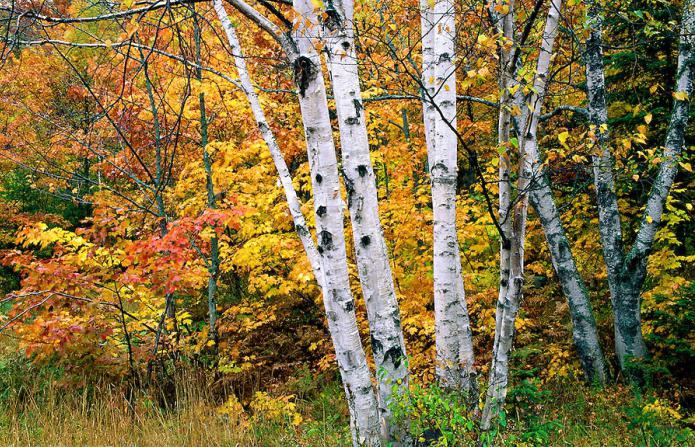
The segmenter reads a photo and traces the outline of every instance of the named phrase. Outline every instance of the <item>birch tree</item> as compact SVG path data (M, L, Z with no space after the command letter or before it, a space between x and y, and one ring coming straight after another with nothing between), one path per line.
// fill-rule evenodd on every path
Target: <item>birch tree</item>
M603 55L601 7L597 1L589 1L586 24L589 32L585 50L587 89L590 118L597 154L593 156L593 169L599 216L599 228L614 314L615 348L620 367L625 370L629 359L640 359L648 356L641 329L640 298L647 272L647 261L653 246L657 230L663 216L663 209L678 170L679 157L683 150L695 64L695 1L685 0L683 8L675 85L673 92L674 102L658 173L650 192L634 243L631 249L625 252L618 205L613 174L614 160L608 143L609 135Z
M573 338L586 379L591 382L605 383L607 378L604 358L598 339L598 335L588 292L575 262L551 189L548 174L542 164L541 157L536 144L530 144L527 155L537 175L531 179L529 200L540 219L550 251L552 263L568 302L572 322ZM498 124L499 166L499 216L502 233L500 248L500 285L497 309L497 326L499 326L505 298L509 285L511 246L509 239L513 220L508 214L511 210L510 159L512 122L516 122L516 128L524 128L528 109L524 104L518 77L520 62L519 53L524 42L517 40L514 31L514 2L491 4L490 14L501 38L499 47L500 65L500 107ZM526 27L532 26L542 2L537 2L528 19ZM520 112L519 117L511 117L515 105ZM523 41L528 35L525 31L519 39ZM524 140L523 136L516 141Z
M456 117L455 10L453 2L448 0L429 1L423 0L420 4L421 11L423 114L432 192L433 226L433 259L436 359L437 374L443 386L472 394L475 389L475 373L472 337L463 281L456 222L457 149Z
M405 344L401 327L400 314L386 245L380 220L375 176L371 159L364 107L362 100L353 26L354 14L354 0L334 0L326 3L324 9L323 31L326 44L326 52L338 117L342 163L342 174L347 194L348 209L350 214L356 261L369 321L372 350L379 378L379 406L385 439L395 440L403 434L397 427L389 426L390 412L388 407L394 387L407 390L408 375Z
M538 174L531 155L537 150L537 130L547 86L547 80L555 38L558 30L562 0L552 0L542 36L533 85L523 99L531 112L524 121L519 143L519 173L516 202L510 211L512 220L510 240L509 280L503 305L501 307L502 315L497 317L499 323L496 327L495 343L487 393L481 421L481 428L485 431L489 429L492 421L503 407L507 391L509 376L509 361L514 335L514 325L520 305L524 280L524 252L529 194L529 189L533 180Z
M356 445L381 446L381 438L376 401L369 370L357 327L354 302L349 285L337 164L328 109L319 56L314 47L305 19L314 13L311 4L299 1L294 8L300 13L296 28L296 49L289 47L295 71L309 157L318 237L318 252L320 256L323 297L330 331L350 411L353 442ZM233 33L233 27L220 0L215 0L215 8L232 45L238 47L238 41ZM269 21L266 25L274 26Z

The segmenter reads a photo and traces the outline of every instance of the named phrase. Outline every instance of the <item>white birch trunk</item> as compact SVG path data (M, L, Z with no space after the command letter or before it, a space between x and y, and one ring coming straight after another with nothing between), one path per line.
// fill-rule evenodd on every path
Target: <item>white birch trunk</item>
M310 38L311 29L307 27L304 18L312 13L312 6L307 2L300 0L293 5L299 13L296 40L298 53L288 54L294 66L304 126L311 172L318 237L318 248L321 270L321 284L328 323L344 388L346 393L351 420L351 431L354 446L381 446L376 399L366 358L360 339L355 313L355 307L349 284L337 163L320 60ZM233 33L233 27L220 0L215 0L215 9L227 32L238 45L238 41Z
M433 258L435 322L437 361L437 374L442 385L448 388L459 389L471 396L475 391L475 374L472 338L463 282L456 225L457 144L456 123L455 30L455 12L453 0L437 0L432 8L428 1L421 2L421 17L423 48L423 83L425 87L423 108L430 175L432 184L432 200L434 227L434 254Z
M312 2L308 0L295 0L294 8L298 15L295 21L297 47L299 54L294 62L295 78L298 88L300 106L305 130L312 182L318 239L318 249L322 260L324 280L324 294L328 320L348 400L353 436L353 443L357 445L381 446L379 417L376 398L371 381L371 376L359 335L355 315L355 305L349 283L343 221L343 202L341 198L338 167L320 59L310 35L319 29L314 17Z
M221 1L215 0L214 7L225 31L238 74L241 88L249 102L255 121L268 148L279 176L296 231L302 243L317 282L322 288L322 279L321 266L319 254L301 209L301 205L293 185L291 175L274 135L268 124L257 94L252 84L241 47L238 38Z
M526 121L520 143L520 154L517 202L513 210L509 283L500 324L496 329L496 346L494 350L488 388L481 423L482 430L489 430L493 418L497 416L503 407L506 396L509 377L509 361L514 335L514 325L520 304L524 279L524 252L529 194L529 186L538 174L529 155L537 152L537 126L546 90L548 73L555 39L558 29L562 0L553 0L550 6L542 38L533 87L527 102L532 112Z
M401 325L400 314L385 241L379 215L376 179L371 161L365 113L361 93L353 26L354 7L353 0L329 2L323 24L327 47L328 67L330 71L339 125L342 160L342 172L348 200L357 266L368 317L374 361L378 372L379 402L383 436L388 441L399 444L406 433L401 427L393 426L388 406L394 389L408 390L408 375L405 346Z
M500 66L500 77L499 81L500 95L500 106L498 120L498 149L500 154L498 162L498 194L499 204L498 213L501 232L500 253L500 276L496 314L496 328L500 327L504 304L509 284L511 245L512 219L510 215L511 199L511 186L510 179L511 169L510 154L513 149L510 141L512 118L513 95L509 92L515 81L515 67L511 66L511 51L514 45L508 45L514 42L514 1L510 0L508 4L509 9L506 14L502 15L495 10L496 2L491 2L489 7L497 32L501 36L499 48ZM496 349L498 332L496 330L493 348Z

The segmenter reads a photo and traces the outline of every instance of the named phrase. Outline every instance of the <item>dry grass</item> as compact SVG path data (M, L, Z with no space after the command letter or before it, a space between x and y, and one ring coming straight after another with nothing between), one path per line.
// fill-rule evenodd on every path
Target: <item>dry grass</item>
M217 410L220 404L220 389L213 392L204 375L190 375L178 378L169 409L162 409L161 394L141 392L130 406L121 388L108 385L90 386L78 392L72 387L63 387L51 380L24 377L11 393L0 400L0 446L63 447L134 447L191 446L200 447L348 446L347 423L341 388L336 384L300 397L296 407L305 420L298 428L288 420L265 420L245 414L220 415ZM511 410L511 424L499 440L499 445L529 447L542 444L528 439L527 434L550 421L558 424L546 426L548 446L602 447L647 446L659 447L695 445L691 430L662 423L656 426L634 424L643 404L637 400L628 388L616 387L598 392L576 384L571 386L555 387L543 401L521 412ZM535 426L529 424L531 413L537 415Z
M208 392L204 382L194 376L181 381L175 392L175 404L168 409L161 409L161 400L142 394L134 399L135 404L131 406L122 391L112 386L96 386L82 392L66 391L55 385L44 386L40 391L32 390L10 399L0 407L0 446L60 447L129 447L194 446L216 447L331 446L343 445L344 438L341 427L332 428L328 420L315 420L307 413L307 423L298 429L288 422L266 421L218 414L216 400ZM310 413L313 409L305 405L302 412Z

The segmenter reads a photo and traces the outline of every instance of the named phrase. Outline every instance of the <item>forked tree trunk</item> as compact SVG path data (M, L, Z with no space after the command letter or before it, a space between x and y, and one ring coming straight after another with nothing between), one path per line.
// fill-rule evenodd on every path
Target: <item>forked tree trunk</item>
M475 392L475 373L472 337L463 281L456 224L457 145L456 120L455 33L455 13L453 0L437 0L432 7L429 1L421 1L421 17L423 56L423 109L432 193L434 251L433 257L435 321L435 331L437 356L436 363L437 375L442 385L448 388L457 389L471 395Z
M678 159L683 149L695 65L695 0L685 0L680 31L680 39L674 103L658 174L651 190L633 247L628 253L624 254L619 212L612 173L614 162L607 143L608 137L607 110L605 95L606 91L602 50L602 22L600 5L593 0L588 4L587 27L590 32L585 51L587 88L590 118L600 155L594 157L594 175L599 213L599 226L613 307L615 332L615 347L620 367L624 370L628 359L647 357L647 351L642 334L640 308L640 297L646 274L648 256L652 249L656 232L663 216L663 209L678 170Z
M342 173L346 189L354 243L356 261L362 290L365 301L370 331L372 350L377 371L380 413L382 420L382 433L388 441L399 444L405 436L405 430L392 424L389 407L393 390L407 390L408 376L406 353L399 310L385 241L379 215L376 181L371 160L365 112L362 100L353 28L354 8L353 0L335 0L326 6L323 24L328 66L331 77L339 125L342 160Z

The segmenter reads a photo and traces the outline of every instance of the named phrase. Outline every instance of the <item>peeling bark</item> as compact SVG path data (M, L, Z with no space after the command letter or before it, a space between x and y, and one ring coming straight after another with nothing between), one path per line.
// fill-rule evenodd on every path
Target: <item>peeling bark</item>
M393 425L388 407L394 388L407 391L408 377L406 350L401 325L400 314L387 250L379 215L376 180L370 154L365 112L362 101L353 26L353 15L354 5L352 0L328 2L325 9L327 14L323 24L328 66L331 77L339 124L342 161L342 174L346 185L356 259L362 292L365 300L370 331L373 356L378 371L379 407L384 438L398 446L407 433L403 428Z
M348 276L337 162L328 109L325 86L320 70L319 56L314 48L305 19L312 17L313 9L309 1L297 0L293 6L298 13L295 39L296 45L285 44L287 54L294 66L310 165L318 238L318 276L322 289L324 306L349 409L353 442L355 446L381 446L377 403L371 380L371 375L360 339ZM214 0L215 9L226 31L232 47L238 48L238 41L221 0ZM264 136L270 132L264 119L259 125ZM308 233L304 227L297 226L298 233ZM243 59L240 52L236 59L237 67ZM249 81L246 92L253 92ZM317 23L312 23L311 29L316 29Z
M421 18L423 49L423 109L431 184L434 227L434 255L433 259L436 348L437 353L436 368L439 379L444 387L462 390L470 396L475 394L476 385L472 336L463 282L456 223L457 140L456 127L455 26L455 10L453 0L437 0L432 7L428 1L421 1Z

